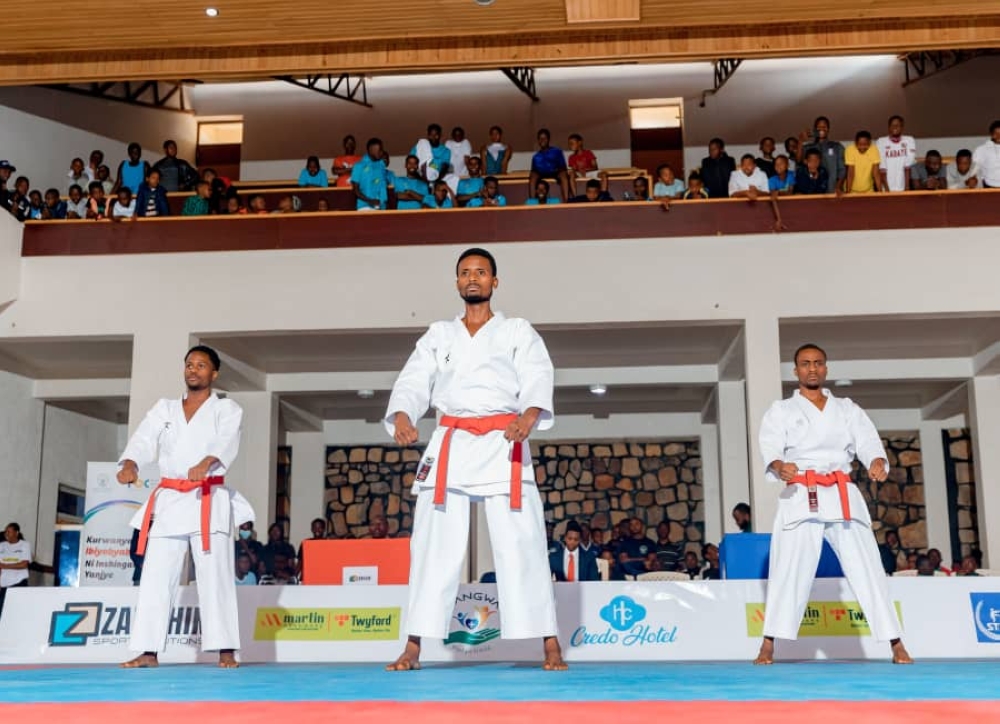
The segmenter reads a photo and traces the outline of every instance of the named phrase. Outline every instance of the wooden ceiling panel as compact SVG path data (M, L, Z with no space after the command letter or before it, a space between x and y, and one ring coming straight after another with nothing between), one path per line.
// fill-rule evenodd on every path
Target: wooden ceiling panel
M633 62L896 52L925 49L1000 48L1000 0L877 0L843 0L836 4L781 0L640 0L640 22L634 21L635 0L499 0L484 8L469 0L428 0L403 7L387 0L298 0L290 4L268 0L174 0L168 3L134 0L129 15L142 18L140 33L134 23L95 23L93 32L82 32L68 2L48 13L53 22L38 22L37 7L17 2L4 12L5 41L0 49L0 84L140 79L230 79L319 72L390 72ZM219 8L219 17L209 19L203 11L209 3ZM599 21L600 4L614 16L620 20ZM568 17L589 22L568 23Z

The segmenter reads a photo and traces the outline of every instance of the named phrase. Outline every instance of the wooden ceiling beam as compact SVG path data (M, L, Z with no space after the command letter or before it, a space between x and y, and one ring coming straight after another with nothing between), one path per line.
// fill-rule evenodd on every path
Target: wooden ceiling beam
M600 29L586 26L557 33L354 42L306 43L244 47L203 47L162 50L0 55L0 85L13 85L114 80L192 78L207 80L259 79L274 76L324 72L339 73L389 73L503 68L513 66L562 66L632 62L704 61L720 58L761 58L910 52L915 50L1000 48L1000 14L988 17L899 19L892 21L854 21L734 27Z

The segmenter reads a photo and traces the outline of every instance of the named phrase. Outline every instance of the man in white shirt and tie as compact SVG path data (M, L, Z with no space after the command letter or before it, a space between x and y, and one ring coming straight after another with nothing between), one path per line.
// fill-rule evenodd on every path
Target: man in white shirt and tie
M780 495L772 537L762 645L754 664L773 664L774 638L796 640L815 576L824 540L829 542L877 640L891 642L893 663L913 663L900 638L900 625L888 592L887 582L865 499L859 489L849 478L855 457L867 467L869 477L879 483L888 477L887 456L875 426L861 408L850 399L833 397L823 386L827 376L827 354L815 344L805 344L794 355L794 372L800 385L792 397L775 402L766 413L760 428L759 442L768 480L785 485Z
M564 532L563 544L558 551L551 554L549 560L552 573L556 581L574 583L584 581L596 581L600 579L595 555L584 550L580 544L582 531L580 524L575 521L569 521Z

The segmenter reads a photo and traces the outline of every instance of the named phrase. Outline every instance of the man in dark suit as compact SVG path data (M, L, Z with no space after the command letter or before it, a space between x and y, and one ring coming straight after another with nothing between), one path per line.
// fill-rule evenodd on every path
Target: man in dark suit
M550 554L550 568L557 582L599 581L600 577L595 555L580 548L581 534L581 526L576 521L571 521L567 524L562 544L557 551Z

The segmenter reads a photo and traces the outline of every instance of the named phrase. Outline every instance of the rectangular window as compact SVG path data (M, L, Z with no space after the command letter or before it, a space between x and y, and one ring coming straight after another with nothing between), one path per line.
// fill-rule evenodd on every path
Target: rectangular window
M216 145L241 144L243 135L243 121L224 121L212 122L200 122L198 126L198 139L197 144L201 146Z
M680 128L682 124L682 106L679 99L643 99L629 101L630 127L634 130L672 128Z

